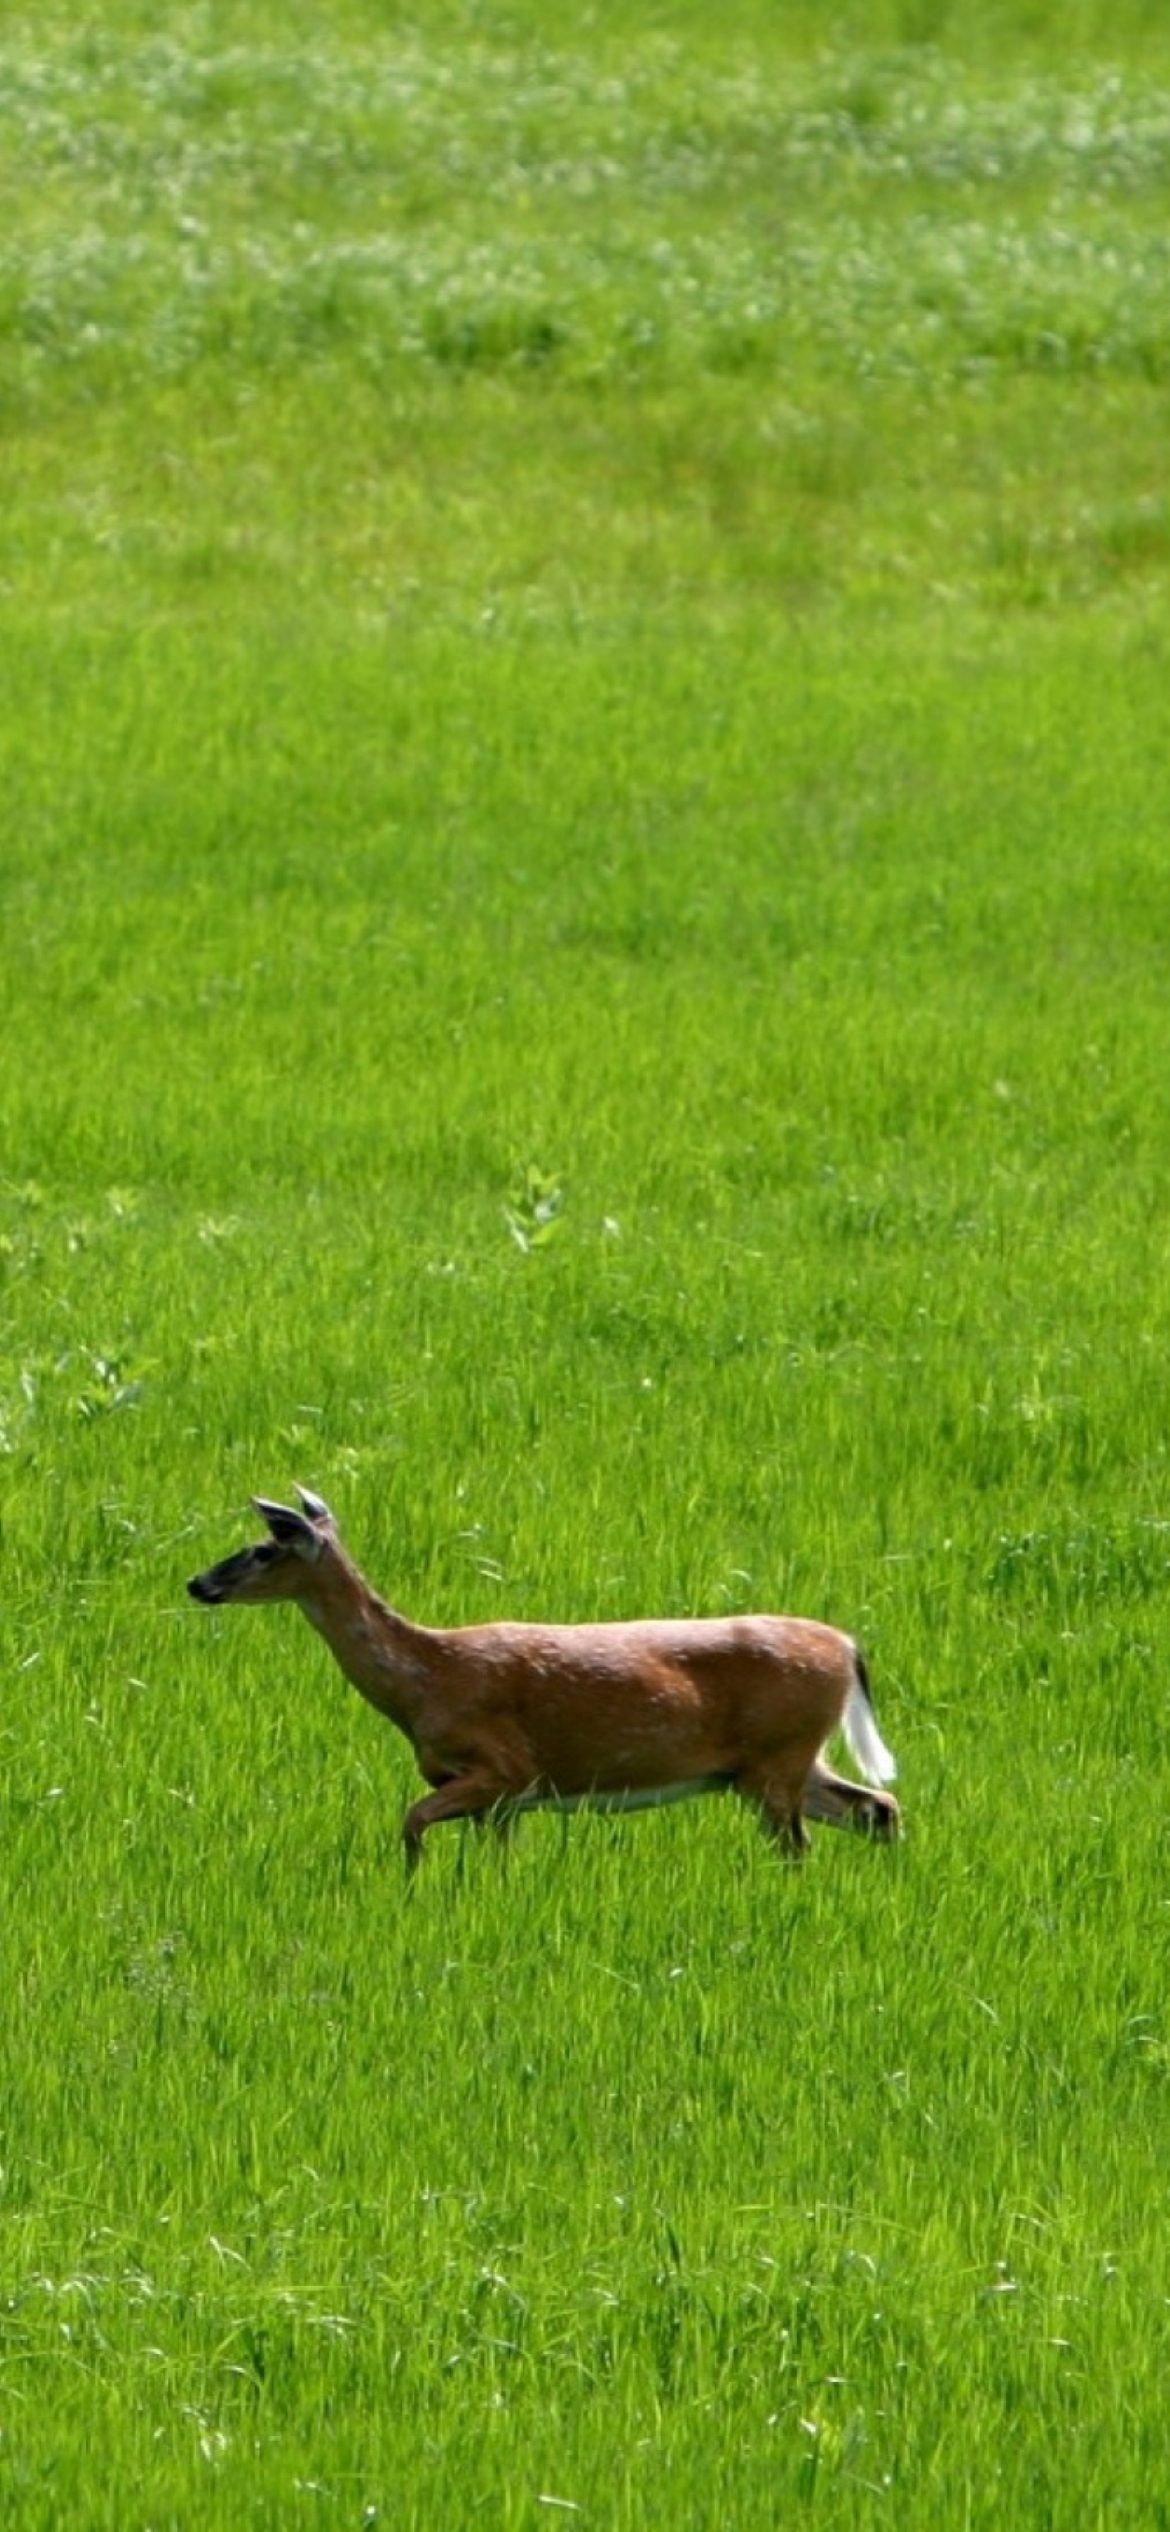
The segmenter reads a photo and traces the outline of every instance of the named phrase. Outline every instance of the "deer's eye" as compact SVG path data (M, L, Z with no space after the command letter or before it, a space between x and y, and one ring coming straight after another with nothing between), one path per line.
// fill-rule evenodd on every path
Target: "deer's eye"
M278 1552L276 1543L269 1541L257 1545L253 1552L253 1562L259 1564L266 1565L272 1562Z

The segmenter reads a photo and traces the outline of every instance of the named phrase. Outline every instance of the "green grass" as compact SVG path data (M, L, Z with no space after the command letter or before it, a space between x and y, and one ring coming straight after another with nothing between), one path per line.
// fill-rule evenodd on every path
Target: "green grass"
M0 630L0 1476L5 2044L0 2083L0 2511L19 2531L304 2524L693 2525L1151 2525L1166 2521L1166 1967L1167 1205L1167 248L1170 44L1157 8L780 7L439 8L147 10L110 0L83 30L61 11L0 11ZM398 1847L412 1764L291 1613L195 1611L183 1580L248 1535L247 1494L321 1487L372 1579L426 1620L795 1607L863 1636L908 1827L893 1857L823 1835L803 1876L783 1870L732 1805L629 1821L528 1821L508 1857L438 1831L408 1899Z

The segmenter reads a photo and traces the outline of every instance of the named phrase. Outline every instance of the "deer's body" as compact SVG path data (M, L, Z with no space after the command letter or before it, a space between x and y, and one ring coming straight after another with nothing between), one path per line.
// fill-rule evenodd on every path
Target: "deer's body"
M805 1846L802 1814L890 1839L898 1832L894 1798L834 1775L820 1761L821 1748L839 1725L872 1784L888 1781L895 1769L874 1724L863 1665L850 1638L816 1621L770 1616L555 1626L506 1622L452 1630L421 1628L395 1613L366 1583L344 1551L326 1506L302 1491L303 1513L260 1501L272 1537L192 1580L192 1596L211 1603L296 1598L357 1690L407 1736L431 1792L410 1808L403 1829L411 1861L426 1831L443 1818L505 1816L536 1807L638 1808L731 1788L756 1806L764 1823L794 1852Z

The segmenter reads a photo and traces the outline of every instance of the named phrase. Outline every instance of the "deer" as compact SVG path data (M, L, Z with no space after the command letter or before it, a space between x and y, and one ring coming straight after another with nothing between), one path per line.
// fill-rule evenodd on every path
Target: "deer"
M529 1811L635 1811L729 1790L751 1806L782 1852L797 1860L807 1851L806 1818L890 1842L900 1834L900 1806L884 1788L897 1767L877 1728L865 1661L851 1637L815 1619L762 1615L551 1624L498 1621L447 1629L418 1625L392 1609L364 1579L344 1546L334 1516L320 1496L298 1485L299 1510L258 1496L251 1499L268 1535L189 1580L188 1594L206 1606L294 1601L324 1640L349 1682L409 1740L428 1792L407 1809L402 1829L408 1873L418 1863L424 1836L440 1822L459 1819L504 1830ZM820 1754L838 1727L866 1784L833 1773Z

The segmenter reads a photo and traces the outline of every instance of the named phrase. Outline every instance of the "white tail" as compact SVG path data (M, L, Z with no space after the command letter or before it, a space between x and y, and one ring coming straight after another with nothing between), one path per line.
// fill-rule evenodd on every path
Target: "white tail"
M893 1797L834 1774L821 1760L822 1748L838 1726L871 1788L890 1781L896 1766L876 1727L864 1663L850 1638L813 1620L773 1616L556 1626L503 1623L452 1630L421 1628L394 1612L366 1583L344 1550L333 1517L321 1499L298 1487L301 1510L255 1499L270 1536L192 1579L187 1589L203 1603L296 1601L327 1642L349 1680L408 1737L431 1792L411 1806L403 1825L408 1861L415 1862L425 1832L445 1818L505 1821L531 1808L645 1808L707 1792L733 1790L755 1807L765 1827L793 1854L807 1846L802 1815L888 1840L898 1835L899 1811Z
M851 1755L870 1786L883 1786L895 1780L897 1773L896 1761L884 1742L878 1729L869 1690L868 1678L863 1660L857 1655L855 1663L855 1675L848 1694L842 1716L842 1730Z

